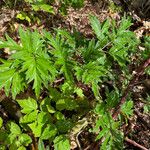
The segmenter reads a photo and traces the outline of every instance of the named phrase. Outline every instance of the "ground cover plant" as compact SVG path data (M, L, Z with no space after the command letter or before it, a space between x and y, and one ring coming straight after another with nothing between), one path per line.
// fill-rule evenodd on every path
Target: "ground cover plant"
M13 106L17 107L17 118L12 118L7 121L2 117L0 117L0 148L13 150L36 149L42 150L46 149L65 150L70 150L72 147L72 139L75 141L78 148L82 150L82 146L79 140L79 135L86 129L88 134L93 136L93 142L97 141L98 149L119 149L117 150L125 149L124 141L131 140L128 138L124 128L128 123L133 114L134 108L134 103L132 89L139 82L142 75L150 76L150 37L146 36L141 39L137 38L134 32L128 30L132 25L130 18L125 16L118 22L112 19L107 19L101 24L96 16L90 15L89 19L94 34L93 38L87 38L76 32L71 33L64 29L54 29L50 32L44 29L40 32L36 30L24 29L20 26L18 30L19 37L17 41L13 40L7 33L4 39L0 39L0 49L7 49L11 52L7 59L0 58L0 88L5 94L14 104L6 107L8 110L13 111ZM145 95L145 104L144 111L149 113L149 95ZM133 61L134 57L139 59L135 62ZM142 46L142 51L138 48ZM5 100L1 99L2 104Z

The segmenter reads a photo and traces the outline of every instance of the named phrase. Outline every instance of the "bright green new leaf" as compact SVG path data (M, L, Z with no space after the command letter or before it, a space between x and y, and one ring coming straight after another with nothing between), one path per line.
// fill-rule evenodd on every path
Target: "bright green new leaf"
M0 128L1 128L3 124L3 120L0 116Z
M15 136L21 134L21 130L19 126L15 123L14 122L10 122L8 125L9 129L12 135L13 133Z
M49 113L55 113L55 109L50 105L46 105L47 109Z
M31 137L29 135L22 133L24 134L19 135L18 141L20 141L20 143L24 146L28 146L32 141Z
M32 123L28 124L28 125L31 129L33 133L35 136L36 137L40 137L42 133L43 126L49 121L49 115L48 117L47 113L43 112L40 112L37 116L36 118L38 119L36 120Z
M20 123L24 123L22 124L26 123L24 124L29 123L31 123L37 119L38 111L39 110L35 110L33 111L29 113L28 113L22 117L20 119Z
M70 150L70 143L68 139L63 135L59 135L61 136L57 136L54 140L54 149L57 150Z
M21 146L16 150L25 150L27 149L23 146Z
M26 114L30 114L29 113L36 110L38 106L37 107L37 103L36 100L32 99L33 98L29 98L27 99L21 100L17 100L18 104L20 105L22 109L21 112Z
M57 133L57 127L56 129L55 125L51 124L47 124L47 127L45 127L43 132L41 136L40 137L41 139L46 140L54 138Z
M24 12L20 12L22 13L17 14L16 18L21 20L25 20L29 22L30 24L31 20L30 17Z
M28 125L32 131L35 137L40 137L40 136L42 132L42 130L43 124L39 124L36 122L32 122L34 123L28 124Z
M64 120L65 118L65 117L61 112L57 111L56 111L54 115L55 116L57 120Z

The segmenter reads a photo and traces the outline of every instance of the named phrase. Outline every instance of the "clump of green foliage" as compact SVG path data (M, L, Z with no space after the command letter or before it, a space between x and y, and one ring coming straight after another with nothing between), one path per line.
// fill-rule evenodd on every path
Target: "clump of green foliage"
M122 88L117 87L118 74L113 73L116 68L113 66L117 66L118 68L125 77L122 87L126 85L131 76L128 65L131 61L131 56L135 54L140 43L137 39L134 33L129 30L129 28L132 24L129 18L123 17L118 25L114 20L107 20L102 23L94 16L90 16L91 25L96 37L92 39L84 38L77 34L71 34L65 30L55 29L53 33L43 31L40 33L36 30L32 32L28 30L19 29L19 35L20 39L18 43L6 34L6 40L0 40L0 48L8 48L12 53L7 60L1 58L0 71L0 89L4 89L6 95L11 96L18 103L21 108L22 115L18 124L12 121L7 124L2 126L2 118L0 121L1 130L0 131L0 141L4 147L6 146L12 149L23 149L31 143L33 137L38 139L38 145L40 150L44 150L44 141L47 140L51 143L53 142L55 150L70 150L69 134L79 118L84 116L90 111L94 109L94 113L97 114L97 119L95 128L91 131L98 133L97 140L103 138L101 149L121 149L123 146L123 141L124 137L120 128L122 124L123 118L128 119L133 111L133 101L129 95L127 102L122 106L121 111L122 115L118 121L114 121L111 116L110 111L117 105L122 94ZM105 101L100 93L101 84L110 80L113 82L113 89L106 88L106 98ZM33 96L25 99L18 99L17 96L26 92L32 86ZM145 57L149 55L149 50L147 53L147 42L145 42L146 53L143 54ZM97 105L91 106L89 101L91 101ZM89 97L86 89L92 93ZM47 96L42 96L43 92ZM5 138L10 139L5 142ZM150 38L146 37L145 41ZM32 138L28 136L32 134Z

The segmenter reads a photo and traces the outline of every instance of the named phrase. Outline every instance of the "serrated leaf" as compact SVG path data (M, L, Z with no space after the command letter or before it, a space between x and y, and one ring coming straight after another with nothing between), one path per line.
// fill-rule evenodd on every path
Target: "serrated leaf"
M29 123L30 123L36 120L37 118L38 110L35 110L33 111L29 113L28 113L22 117L20 119L20 123L26 123L24 124Z
M36 100L32 99L33 98L29 98L27 99L21 100L17 100L18 104L20 105L22 109L21 112L26 114L30 114L29 113L36 110L38 106L37 107L37 103Z
M132 24L129 18L123 17L120 24L118 31L117 29L118 33L123 32L129 28Z
M59 120L56 122L56 126L59 132L64 134L68 132L73 126L73 125L72 121L68 119L69 120L63 119L65 120Z
M5 89L5 90L7 97L10 91L10 88L13 77L15 73L15 69L11 69L3 72L0 72L0 89L4 87Z
M65 136L61 135L59 136L57 136L54 141L54 149L57 150L70 150L70 145L69 141Z
M20 93L20 92L24 90L25 82L24 84L23 79L20 74L16 72L13 77L12 84L12 88L11 86L12 92L12 96L14 100L16 96L16 95Z
M78 106L76 101L72 99L66 99L68 98L64 99L60 99L56 102L56 106L57 110L61 110L60 111L65 109L68 110L72 110L77 108Z
M92 28L95 32L95 33L97 36L98 38L100 36L101 32L101 25L99 21L96 16L90 16L90 21Z
M9 50L20 50L18 51L22 50L22 47L19 45L11 38L6 34L6 40L8 41L4 41L0 40L0 48L9 48Z
M22 133L24 134L19 135L18 140L19 142L20 140L20 143L24 146L28 146L32 141L31 137L29 135Z
M129 100L131 101L127 101L122 105L121 109L122 113L126 115L128 117L133 114L133 101Z
M15 136L21 134L21 130L19 126L15 123L14 122L10 122L8 125L9 129L12 135L13 133Z
M49 115L48 117L47 113L43 112L40 112L37 116L37 120L32 123L28 124L28 125L31 129L33 133L35 136L36 137L40 137L42 133L43 126L49 121L50 124Z
M47 126L48 127L44 128L44 130L41 136L40 137L41 139L46 140L54 138L57 133L57 127L56 129L55 125L51 124L47 124Z
M98 137L97 135L96 140L99 140L100 139L108 133L108 128L104 128L103 130L99 132Z
M23 146L21 146L16 150L25 150L27 149Z
M34 123L28 124L28 125L32 131L35 137L40 137L40 136L42 132L42 130L43 124L39 124L36 122L32 122Z

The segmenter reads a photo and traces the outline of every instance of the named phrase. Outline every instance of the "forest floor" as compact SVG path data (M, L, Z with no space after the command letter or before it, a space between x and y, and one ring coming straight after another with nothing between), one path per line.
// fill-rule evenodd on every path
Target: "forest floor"
M72 32L75 30L81 32L79 33L83 35L88 38L93 38L93 35L91 27L89 23L88 17L91 13L97 16L101 22L108 18L112 18L118 21L124 15L123 11L118 12L113 10L107 3L103 3L93 2L89 0L85 2L85 6L79 9L68 8L67 15L62 15L58 14L54 15L49 15L48 13L38 12L38 15L31 11L25 6L16 6L12 9L4 6L6 5L0 2L0 17L0 38L4 38L5 33L8 33L14 40L18 40L17 34L18 32L18 28L20 25L24 28L36 29L39 31L45 29L49 31L54 28L64 28ZM134 104L134 115L128 121L128 123L123 126L123 130L128 137L133 140L133 141L126 141L126 150L136 150L140 149L132 142L134 141L141 145L146 149L150 149L150 110L145 111L145 98L148 92L150 95L150 83L142 83L143 80L150 80L150 76L145 75L140 78L141 83L137 84L132 91L134 96L133 98ZM134 25L133 23L131 30L135 32L138 38L142 38L142 36L150 34L150 24L149 19L145 19L135 16L130 15L134 21ZM96 150L97 143L95 142L93 145L93 139L91 139L93 135L85 131L89 128L79 134L78 139L81 145L84 150L90 149ZM24 10L31 19L30 23L26 20L21 20L15 17ZM7 118L9 121L9 115L7 111L3 107L0 102L0 115L5 116L3 115L8 114ZM0 51L0 58L7 58L9 54L5 48L5 52ZM34 15L34 18L30 17ZM74 149L79 149L75 147ZM150 103L150 100L147 102ZM1 96L2 98L2 93Z

